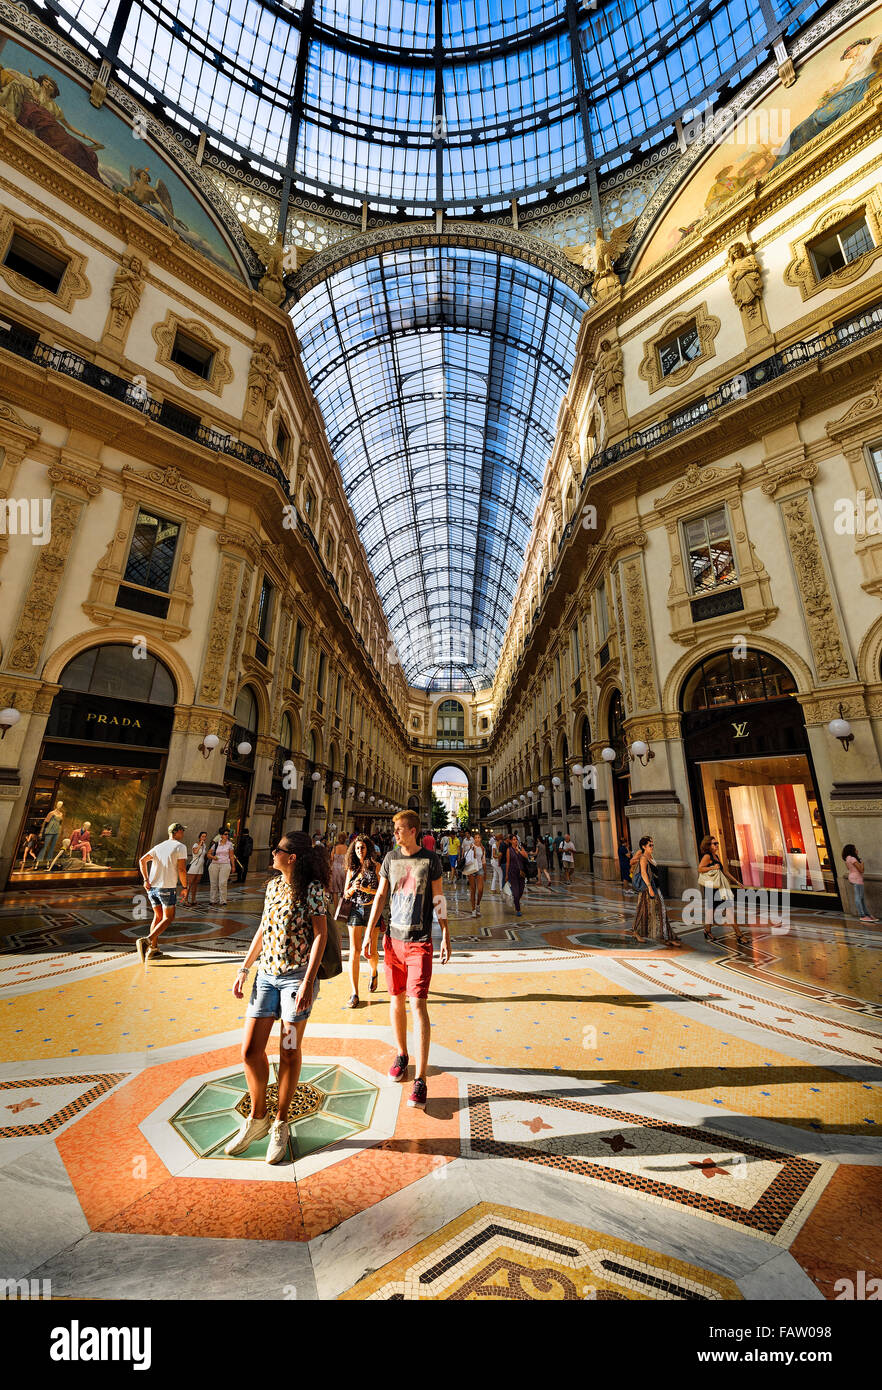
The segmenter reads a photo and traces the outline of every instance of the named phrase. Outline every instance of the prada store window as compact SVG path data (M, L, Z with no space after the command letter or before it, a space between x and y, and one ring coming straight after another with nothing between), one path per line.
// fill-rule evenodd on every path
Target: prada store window
M9 881L19 883L87 877L131 877L150 837L171 733L176 687L169 670L156 658L121 644L88 649L70 662L60 676L61 687L53 702Z

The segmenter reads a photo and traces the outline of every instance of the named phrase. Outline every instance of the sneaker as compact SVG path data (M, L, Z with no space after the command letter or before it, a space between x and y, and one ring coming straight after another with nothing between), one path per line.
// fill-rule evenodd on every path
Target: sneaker
M388 1074L390 1079L397 1082L405 1081L409 1059L407 1054L398 1054L393 1065L389 1069Z
M272 1127L270 1140L264 1160L269 1164L278 1163L288 1156L288 1145L290 1128L287 1122L277 1120Z
M254 1143L263 1138L269 1133L273 1123L271 1114L267 1113L262 1119L247 1118L242 1124L237 1134L225 1147L224 1152L229 1156L233 1156L243 1153Z
M157 948L147 949L146 958L147 962L158 959L168 959L168 955Z
M471 912L471 918L475 918L479 915L476 909Z
M145 963L148 947L148 937L145 936L137 939L136 944L138 954L141 964Z
M425 1080L417 1077L414 1081L411 1093L408 1100L408 1106L412 1108L419 1108L424 1109L427 1101L427 1088Z

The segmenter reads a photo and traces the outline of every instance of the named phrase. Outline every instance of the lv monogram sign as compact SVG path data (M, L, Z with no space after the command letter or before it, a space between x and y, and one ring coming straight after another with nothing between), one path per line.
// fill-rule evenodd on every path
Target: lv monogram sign
M746 738L748 735L748 725L747 720L743 722L733 722L732 726L734 733L734 738L737 739Z

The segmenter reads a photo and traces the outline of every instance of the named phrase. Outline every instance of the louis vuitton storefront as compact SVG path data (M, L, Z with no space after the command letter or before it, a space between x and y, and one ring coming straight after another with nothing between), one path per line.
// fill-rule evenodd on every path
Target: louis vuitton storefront
M741 659L727 651L703 660L684 683L682 731L698 838L709 833L719 840L719 855L728 870L747 887L785 890L831 906L838 902L836 879L801 706L795 696L796 684L787 668L765 653L749 649Z
M149 846L171 735L176 694L174 679L164 665L151 655L137 660L131 647L110 645L88 649L69 662L60 676L61 687L51 708L21 830L8 886L14 887L88 880L121 881L137 877L137 859Z

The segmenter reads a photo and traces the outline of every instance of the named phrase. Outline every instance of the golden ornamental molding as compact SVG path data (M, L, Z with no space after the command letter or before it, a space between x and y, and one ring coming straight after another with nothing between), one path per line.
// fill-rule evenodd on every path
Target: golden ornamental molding
M85 273L87 258L67 243L54 227L39 219L27 219L6 210L0 210L0 276L16 294L34 302L48 302L69 313L75 301L92 295L92 287ZM3 264L13 237L16 233L42 245L65 261L66 265L58 291L49 290Z
M164 320L154 325L151 331L158 348L156 361L173 373L184 386L193 391L207 391L220 397L225 386L233 379L234 373L229 361L230 347L220 339L200 320L183 318L172 309L168 309ZM210 350L213 356L209 378L203 378L172 360L171 355L178 329L182 331Z
M794 488L804 492L818 474L819 468L817 463L810 459L805 459L795 464L789 463L776 470L770 470L771 474L761 485L762 493L771 498L777 498L779 494Z
M706 501L734 491L740 491L741 483L745 470L739 462L726 465L711 465L703 468L696 464L690 464L684 473L663 496L654 502L654 510L663 518L673 511L678 515L685 515L684 502L697 507L704 505Z
M241 563L229 555L223 555L214 606L204 660L199 695L200 704L219 705L232 615L236 593L236 586Z
M56 493L52 502L51 535L48 543L39 549L11 644L12 650L8 663L10 669L36 675L74 535L85 504L82 500Z
M828 422L826 426L826 433L831 440L841 442L853 434L858 435L861 447L864 443L862 431L870 418L877 414L882 416L882 376L878 376L872 384L869 390L852 403L846 412L836 420Z
M102 490L101 485L95 478L77 472L71 468L58 465L49 467L49 479L58 489L67 488L76 493L80 493L88 497L94 497L100 494Z
M210 509L211 503L209 499L198 494L183 473L173 466L153 468L144 473L139 472L125 464L118 476L122 479L124 493L133 493L140 489L154 492L160 496L162 502L167 502L170 495L177 503L186 503L185 510L197 509L203 511Z
M824 291L841 289L861 277L882 253L882 190L878 185L850 202L837 203L820 214L810 228L791 243L791 260L785 268L783 275L785 283L799 290L804 301ZM823 279L817 277L811 259L810 242L862 212L865 216L874 242L873 248Z
M648 385L650 395L663 388L670 389L679 387L692 377L697 370L716 355L715 342L721 328L721 320L709 312L706 304L703 302L685 311L676 313L667 319L656 333L644 343L643 357L638 367L638 374ZM668 375L663 377L658 347L680 330L693 324L698 335L701 350L699 356L679 367Z
M807 495L786 498L779 504L804 615L818 680L824 683L849 679L852 674L838 619L830 593L826 564Z

